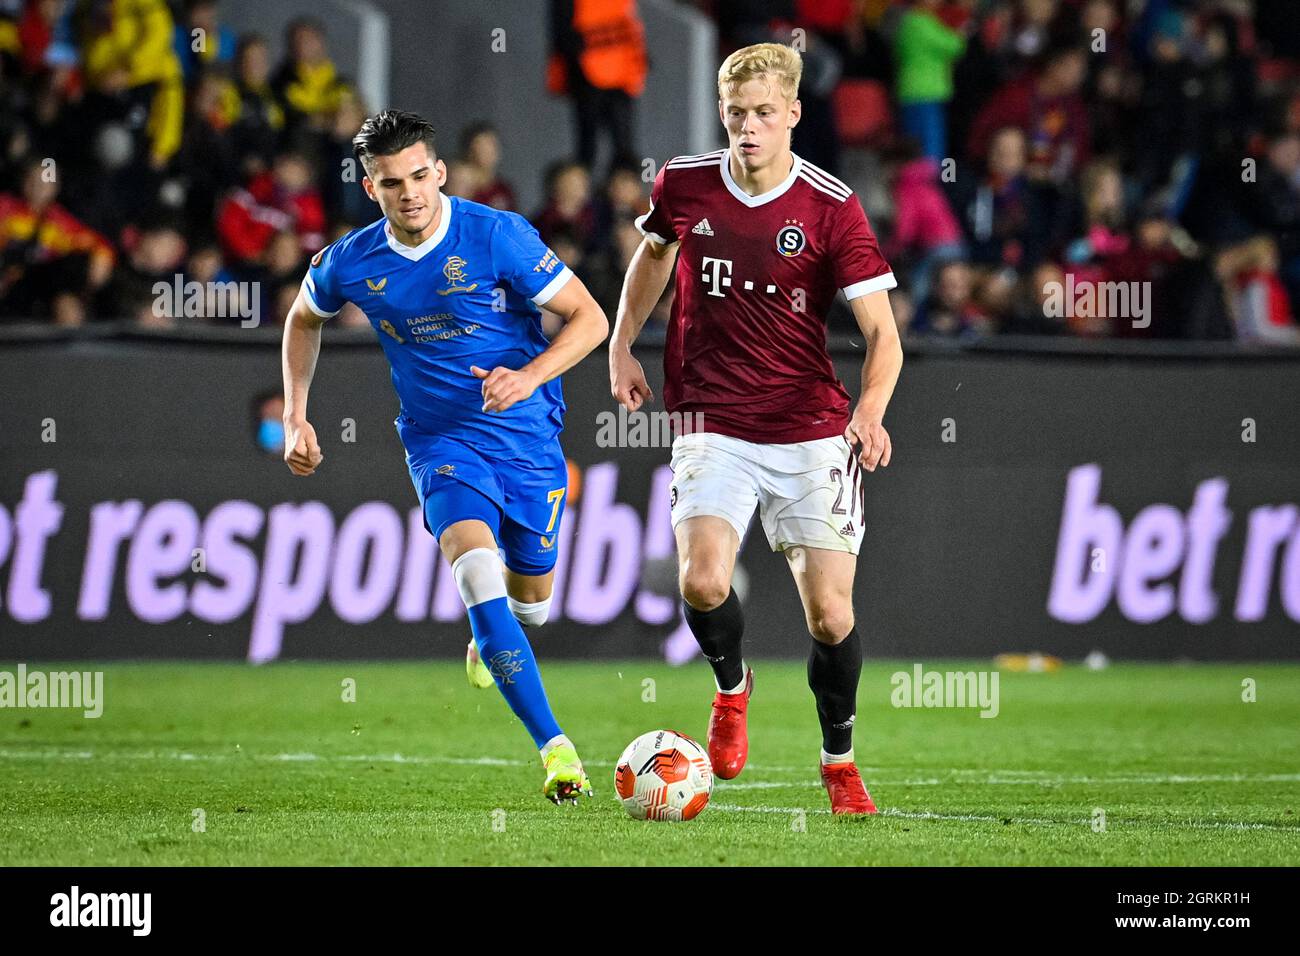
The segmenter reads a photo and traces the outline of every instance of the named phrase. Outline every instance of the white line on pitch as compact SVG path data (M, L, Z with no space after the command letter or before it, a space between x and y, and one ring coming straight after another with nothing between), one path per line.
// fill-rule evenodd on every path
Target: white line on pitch
M1091 819L1067 820L1040 818L1004 817L970 814L947 814L928 811L905 811L891 808L880 810L880 815L907 819L989 823L1002 823L1007 820L1007 825L1023 824L1041 826L1088 827L1092 825ZM1268 830L1296 833L1300 828L1270 824L1229 821L1159 821L1118 819L1112 816L1107 821L1108 827L1166 827L1180 829ZM712 809L728 812L746 812L791 815L799 811L821 815L831 814L827 808L813 808L735 805L709 802Z
M533 761L491 757L452 757L436 755L382 754L318 754L307 752L264 754L235 752L200 754L185 752L136 752L68 750L0 750L0 759L51 759L178 760L182 761L251 759L260 761L293 762L332 761L514 767L533 767ZM1094 784L1274 783L1300 783L1300 773L1236 774L1128 774L1060 776L1041 771L1015 771L933 770L932 772L976 777L961 783L988 785L1041 785L1048 786ZM870 770L901 769L896 768L862 768L872 786L939 786L954 783L939 777L908 778L892 780L869 774ZM790 781L749 781L721 784L727 789L773 789L823 786L815 778ZM753 766L750 772L796 771L808 774L807 769ZM584 761L589 767L613 767L613 761Z

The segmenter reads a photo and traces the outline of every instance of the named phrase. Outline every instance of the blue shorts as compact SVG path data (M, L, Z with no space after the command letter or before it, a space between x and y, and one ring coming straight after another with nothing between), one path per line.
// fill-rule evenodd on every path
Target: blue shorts
M470 446L454 439L430 436L397 419L397 431L407 451L407 465L422 508L426 528L438 539L449 525L462 520L480 520L487 524L504 554L505 564L513 573L542 576L554 568L557 557L558 532L567 496L568 470L558 439L540 444L516 458L487 458Z

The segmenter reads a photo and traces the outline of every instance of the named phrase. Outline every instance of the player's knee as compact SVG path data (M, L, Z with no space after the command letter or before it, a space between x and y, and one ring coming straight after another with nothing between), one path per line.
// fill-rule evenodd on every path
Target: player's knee
M683 599L693 608L699 611L709 611L715 609L726 601L730 592L730 583L722 572L689 570L682 576L681 589Z
M508 596L508 604L511 611L520 624L529 627L536 627L545 623L548 618L551 604L551 597L549 596L543 600L535 602L522 602Z
M854 625L854 617L850 607L815 607L809 610L806 616L807 625L811 636L820 643L831 645L837 645L846 638Z
M504 574L504 565L495 549L475 548L467 551L453 562L452 571L460 594L466 606L471 607L488 601L507 596Z

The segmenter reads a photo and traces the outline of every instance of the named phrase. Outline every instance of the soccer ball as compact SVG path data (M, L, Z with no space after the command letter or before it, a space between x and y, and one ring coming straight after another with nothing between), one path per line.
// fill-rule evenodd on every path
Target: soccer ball
M706 751L691 738L671 730L658 730L641 735L629 744L619 759L615 773L615 789L626 811L635 819L680 821L693 819L707 806L713 787L713 770Z

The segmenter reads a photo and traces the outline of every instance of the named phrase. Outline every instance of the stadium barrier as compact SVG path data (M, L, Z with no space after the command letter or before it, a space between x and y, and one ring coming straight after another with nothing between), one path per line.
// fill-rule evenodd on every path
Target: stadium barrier
M895 463L866 477L866 533L855 592L859 626L871 657L964 657L1032 650L1078 659L1094 649L1125 659L1267 659L1300 657L1300 362L1295 355L1201 347L999 341L975 346L912 348L887 420ZM384 360L368 331L328 330L309 409L326 457L317 475L301 480L257 443L262 414L273 415L281 377L274 329L121 334L111 327L90 333L5 331L0 346L0 657L22 660L148 658L375 658L461 655L469 630L450 574L421 522L392 423L397 408ZM568 412L563 444L573 466L551 620L536 639L540 654L557 657L650 657L681 627L668 508L671 480L662 420L617 413L602 353L564 376ZM742 549L749 654L802 657L808 640L793 582L754 521ZM856 393L862 354L848 339L834 348L839 375ZM660 410L661 351L650 345L641 352Z

